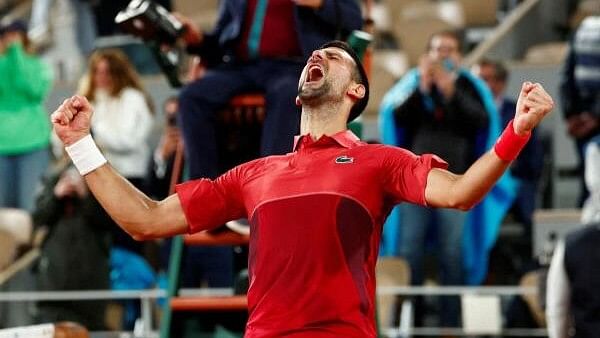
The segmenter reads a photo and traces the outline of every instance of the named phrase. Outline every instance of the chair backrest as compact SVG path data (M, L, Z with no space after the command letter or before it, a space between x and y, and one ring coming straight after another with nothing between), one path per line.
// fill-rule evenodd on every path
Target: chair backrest
M489 26L495 26L497 23L497 15L499 0L458 0L463 10L466 27Z
M372 55L371 78L375 80L370 82L370 99L363 115L370 116L377 116L382 99L387 92L395 83L409 68L408 60L405 54L397 50L374 50Z
M17 241L13 235L13 234L4 230L0 230L0 271L2 271L8 266L12 263L16 256L18 246Z
M0 211L0 230L8 232L12 234L18 245L27 244L31 239L31 237L33 226L31 217L29 213L21 209L3 208Z
M408 57L409 63L411 65L416 65L420 56L426 52L426 48L430 37L435 33L445 30L455 29L453 25L442 19L438 18L410 18L412 19L400 20L395 23L393 27L395 37L400 41L401 47Z
M429 0L383 0L383 3L391 18L396 18L400 17L406 8L412 6L416 3L421 4L426 4L433 3Z
M376 266L376 279L378 287L385 286L406 286L410 285L410 268L407 262L403 258L395 257L380 257ZM398 297L391 295L379 295L377 298L377 302L379 322L384 326L390 325L393 317L392 317L395 306L399 306L396 302Z
M536 44L528 48L525 55L524 60L527 64L548 65L562 65L562 64L566 58L568 51L568 44L565 42L550 42L546 43Z
M183 0L175 0L173 3L173 10L183 14L191 18L201 28L205 30L210 30L214 27L218 14L219 0L199 0L195 1Z
M545 315L540 299L546 295L532 294L523 294L522 297L529 309L536 323L541 327L546 327L546 322ZM527 272L521 279L520 282L520 287L534 287L539 289L542 282L541 278L546 275L539 270Z

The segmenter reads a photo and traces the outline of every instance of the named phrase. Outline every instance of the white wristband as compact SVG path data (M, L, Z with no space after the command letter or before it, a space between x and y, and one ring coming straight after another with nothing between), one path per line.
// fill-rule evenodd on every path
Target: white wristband
M69 146L64 148L72 160L79 173L83 176L96 169L106 163L107 161L96 145L92 137L88 133L88 135Z

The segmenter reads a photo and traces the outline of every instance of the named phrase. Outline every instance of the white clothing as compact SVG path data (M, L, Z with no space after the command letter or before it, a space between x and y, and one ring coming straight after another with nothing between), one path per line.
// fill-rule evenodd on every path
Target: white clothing
M590 194L583 206L581 220L583 224L587 224L600 222L600 145L596 142L590 142L587 146L585 152L585 170L584 177L586 186Z
M113 97L103 90L96 90L94 104L94 112L91 126L94 139L111 165L122 175L127 178L143 178L146 174L150 151L147 140L152 128L153 118L145 98L142 92L133 88L124 88L118 97Z
M564 264L564 257L565 245L564 240L560 240L555 248L547 278L546 303L546 312L547 326L549 338L568 338L570 323L570 300L571 296L570 285L566 272Z

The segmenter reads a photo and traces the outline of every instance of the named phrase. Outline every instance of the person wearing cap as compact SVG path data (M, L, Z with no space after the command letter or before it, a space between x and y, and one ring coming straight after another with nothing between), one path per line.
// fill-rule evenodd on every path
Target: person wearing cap
M34 206L34 194L40 179L47 168L49 159L50 123L47 113L43 107L43 103L51 87L53 77L50 67L42 62L40 58L29 52L29 41L26 34L27 27L23 21L17 20L0 27L1 44L5 48L0 57L0 101L0 207L20 208L32 211Z
M352 116L360 114L368 100L368 81L356 54L347 44L335 40L312 52L301 74L296 102L302 107L301 130L291 153L257 159L234 168L214 180L204 179L189 181L177 186L175 194L159 202L152 200L131 186L108 165L88 132L93 109L83 97L66 99L51 116L55 129L76 166L84 176L90 189L113 218L135 238L141 240L196 232L213 228L229 220L247 216L250 222L249 287L248 295L249 317L245 334L247 338L266 337L376 337L375 312L375 267L383 222L394 204L404 202L437 207L469 209L480 200L507 168L527 141L531 131L553 107L552 99L539 84L524 83L514 121L507 128L495 147L483 156L462 176L446 171L447 163L432 153L418 156L404 149L378 144L363 143L347 129L347 122Z

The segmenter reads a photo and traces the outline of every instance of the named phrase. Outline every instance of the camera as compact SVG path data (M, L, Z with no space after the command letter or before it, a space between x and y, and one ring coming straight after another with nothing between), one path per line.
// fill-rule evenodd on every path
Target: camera
M184 25L163 7L150 0L132 0L125 9L119 12L115 18L115 23L125 32L140 38L146 43L153 53L162 71L166 76L172 87L180 87L181 85L178 74L178 66L180 59L179 53L173 47L166 50L161 47L165 45L173 46L180 35L184 32Z

